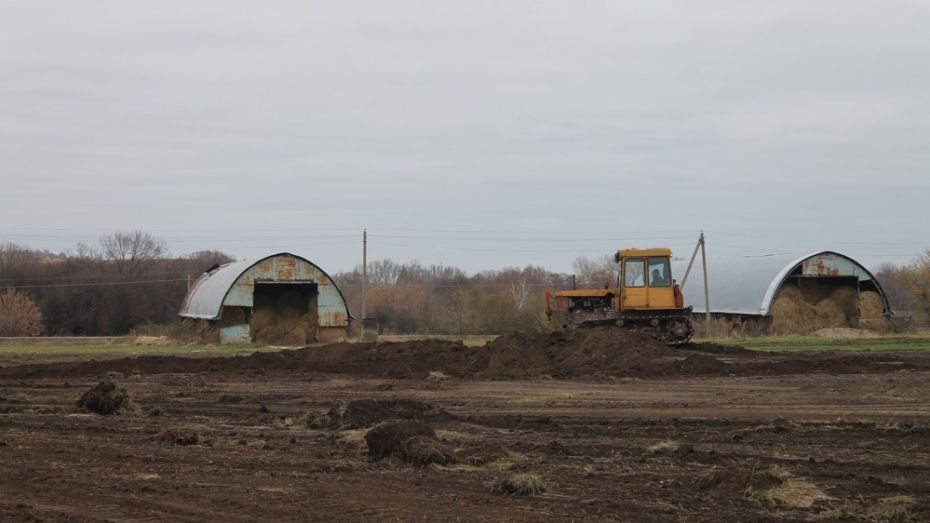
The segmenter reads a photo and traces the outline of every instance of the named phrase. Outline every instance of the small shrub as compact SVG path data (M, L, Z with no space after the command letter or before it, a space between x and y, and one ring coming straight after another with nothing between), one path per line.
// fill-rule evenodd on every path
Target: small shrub
M5 293L0 294L0 336L10 336L14 337L25 336L38 336L44 332L41 311L29 297L13 289L7 289Z

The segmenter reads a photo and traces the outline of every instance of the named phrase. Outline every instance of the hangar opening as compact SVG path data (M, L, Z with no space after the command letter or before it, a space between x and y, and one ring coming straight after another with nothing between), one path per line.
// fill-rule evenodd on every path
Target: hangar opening
M891 308L883 290L872 274L862 265L850 257L833 251L820 251L799 257L795 255L779 255L708 259L708 277L711 315L729 320L737 333L805 334L826 328L859 328L882 332L891 328ZM704 313L703 280L692 276L683 290L686 304L693 306L695 313ZM678 274L684 274L684 261L677 261Z
M253 310L250 323L250 331L254 342L294 346L315 342L318 336L319 325L317 311L318 286L314 283L290 283L256 282L254 286L253 299Z
M344 297L331 278L318 267L305 259L288 253L279 253L254 262L235 262L210 269L195 282L182 305L180 316L204 322L207 331L217 333L220 342L255 342L275 345L300 346L316 342L345 340L351 319Z

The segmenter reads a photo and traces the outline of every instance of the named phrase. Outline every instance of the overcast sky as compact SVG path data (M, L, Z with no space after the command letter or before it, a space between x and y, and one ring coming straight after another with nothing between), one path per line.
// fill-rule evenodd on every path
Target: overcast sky
M174 254L217 248L249 260L283 250L302 254L332 272L359 264L361 228L370 229L370 257L452 264L472 271L532 263L567 272L576 255L595 256L628 246L668 246L688 256L700 229L706 230L710 257L838 249L873 267L883 261L905 263L930 244L930 1L542 1L349 1L315 2L6 0L0 6L0 240L59 251L117 229L143 229L165 238Z

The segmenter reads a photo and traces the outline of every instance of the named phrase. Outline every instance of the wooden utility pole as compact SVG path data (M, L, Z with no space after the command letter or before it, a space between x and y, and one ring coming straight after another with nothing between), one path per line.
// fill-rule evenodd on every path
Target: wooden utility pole
M705 305L706 336L710 336L711 322L711 315L709 303L709 298L707 268L705 241L705 239L703 231L701 231L700 240L699 238L702 256L703 280L704 285Z
M700 250L702 258L703 279L705 303L705 317L706 327L708 334L711 326L711 318L709 302L709 289L705 242L705 237L702 230L680 286L683 289L688 278L699 250Z
M363 258L362 271L361 294L361 310L362 330L364 330L364 322L367 315L366 305L367 295L367 286L368 282L367 273L367 229L363 229Z
M684 288L688 278L698 251L701 247L703 243L703 231L697 242L685 274L680 285L682 289Z

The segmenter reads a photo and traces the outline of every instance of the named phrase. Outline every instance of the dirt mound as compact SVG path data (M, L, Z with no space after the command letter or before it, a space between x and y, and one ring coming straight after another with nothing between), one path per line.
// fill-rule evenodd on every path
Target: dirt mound
M136 408L125 389L117 389L115 384L111 382L100 382L99 384L86 391L76 403L79 408L91 412L103 415L112 415L117 413L134 411Z
M460 342L441 340L420 340L392 343L339 343L323 346L229 358L193 358L166 356L147 356L117 360L18 367L17 372L27 375L54 375L58 372L104 374L108 372L136 370L147 373L240 372L317 372L404 379L427 379L430 373L440 372L451 377L491 378L520 378L546 376L561 378L624 376L661 376L693 372L674 363L694 352L673 349L643 334L609 328L542 334L513 334L501 336L482 348L466 347Z
M397 457L408 463L418 466L424 466L432 463L447 464L453 461L452 454L440 444L433 429L422 423L411 421L389 422L377 426L366 433L365 438L368 448L368 456L371 461L376 461L391 456Z
M930 369L930 358L916 352L845 352L769 353L719 345L691 344L681 347L669 347L639 333L604 328L542 334L512 334L499 337L483 347L466 347L462 343L439 340L422 340L392 343L340 343L324 346L223 358L217 357L146 356L114 360L20 365L0 369L0 376L14 376L18 379L80 375L105 376L111 373L136 374L195 373L236 373L250 376L301 373L344 374L362 377L427 380L432 371L461 379L514 379L548 377L563 379L606 379L616 377L656 378L661 377L700 376L809 374L815 372L858 373L890 372L905 369Z
M453 418L451 414L440 408L417 400L405 398L395 399L364 399L341 402L331 408L325 415L311 420L311 426L323 428L332 428L353 429L369 427L388 420L449 420Z
M644 334L608 328L571 331L558 331L547 335L533 334L512 334L499 337L485 346L487 363L477 374L489 377L529 377L545 375L561 378L601 375L635 375L642 372L651 373L665 359L670 361L678 356L678 352Z

